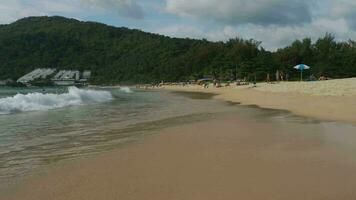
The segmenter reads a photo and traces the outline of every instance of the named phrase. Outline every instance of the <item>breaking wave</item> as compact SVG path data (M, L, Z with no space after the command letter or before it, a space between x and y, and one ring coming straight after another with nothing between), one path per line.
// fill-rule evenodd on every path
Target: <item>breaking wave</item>
M16 112L37 111L43 111L48 110L70 106L81 105L88 103L93 103L104 102L112 100L113 98L111 93L107 91L85 90L74 87L69 87L67 93L59 94L46 94L40 93L18 94L12 97L8 97L0 99L0 114L8 114Z
M128 87L121 87L120 90L120 92L128 93L132 93L133 91Z

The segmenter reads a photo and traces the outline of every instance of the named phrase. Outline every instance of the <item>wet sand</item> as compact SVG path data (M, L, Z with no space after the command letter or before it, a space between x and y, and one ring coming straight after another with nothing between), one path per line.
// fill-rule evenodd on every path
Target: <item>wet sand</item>
M318 87L324 86L322 84L316 85L312 91L301 93L296 91L295 87L297 87L299 83L291 83L294 87L289 90L281 84L279 88L278 83L277 85L265 84L259 85L255 88L251 86L242 86L238 87L234 86L223 88L214 88L212 87L205 89L201 86L194 85L185 87L179 86L165 86L165 89L172 91L189 92L211 93L215 94L214 98L225 101L240 103L243 105L257 105L263 108L268 108L282 110L286 110L298 115L309 117L313 117L318 119L336 121L341 121L356 124L356 97L351 91L348 96L337 95L342 92L335 91L332 95L320 92L315 95L310 94L314 91L318 91ZM323 87L319 90L326 91L325 87ZM345 90L349 88L349 85L345 85L346 89ZM281 88L284 89L283 92L280 92ZM338 79L333 82L339 81ZM303 90L303 84L301 84ZM331 90L336 88L330 88Z
M112 199L137 200L141 199L168 200L210 200L222 199L267 200L333 200L356 199L356 157L352 148L356 142L356 136L351 133L354 127L350 130L334 128L316 124L272 123L265 122L229 114L210 121L196 123L163 130L160 134L150 136L139 143L129 145L126 147L97 157L64 164L28 181L23 185L16 188L10 195L3 199L16 200L20 199L33 200L82 200Z

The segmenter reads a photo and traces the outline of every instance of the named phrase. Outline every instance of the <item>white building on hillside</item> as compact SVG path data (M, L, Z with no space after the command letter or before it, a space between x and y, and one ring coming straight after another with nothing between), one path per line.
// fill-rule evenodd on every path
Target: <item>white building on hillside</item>
M37 79L46 79L46 78L54 73L55 73L56 69L43 68L39 68L39 69L34 70L31 72L25 75L17 80L18 83L28 84L33 81Z

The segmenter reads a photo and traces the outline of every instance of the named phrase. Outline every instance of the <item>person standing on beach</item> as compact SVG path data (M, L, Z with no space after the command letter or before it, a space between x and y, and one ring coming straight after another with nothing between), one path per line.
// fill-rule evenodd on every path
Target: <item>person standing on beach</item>
M279 82L280 80L280 74L279 70L277 70L275 75L276 77L276 82Z
M267 73L266 82L268 83L272 82L270 80L270 75L271 74Z
M280 73L280 79L283 83L284 79L284 74L282 70Z
M204 89L210 88L209 87L209 83L208 82L204 82Z

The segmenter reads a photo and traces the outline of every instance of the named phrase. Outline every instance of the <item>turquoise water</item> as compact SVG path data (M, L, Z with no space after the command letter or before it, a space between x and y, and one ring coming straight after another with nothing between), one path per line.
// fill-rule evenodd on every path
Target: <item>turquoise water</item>
M0 88L0 181L15 177L22 177L34 169L60 160L75 158L115 148L120 145L137 139L141 136L163 127L206 118L209 114L221 109L211 102L197 99L193 100L179 95L166 92L144 91L134 91L128 88L93 88L89 89L67 88Z

